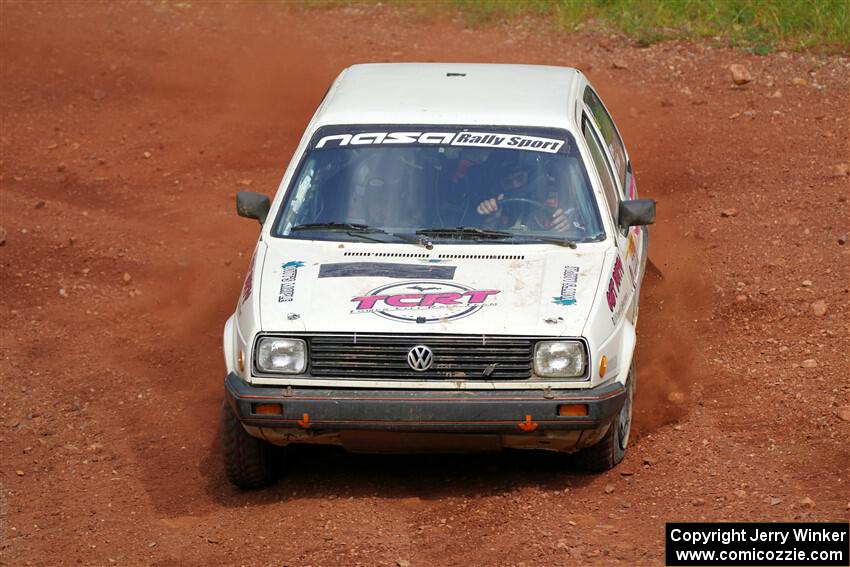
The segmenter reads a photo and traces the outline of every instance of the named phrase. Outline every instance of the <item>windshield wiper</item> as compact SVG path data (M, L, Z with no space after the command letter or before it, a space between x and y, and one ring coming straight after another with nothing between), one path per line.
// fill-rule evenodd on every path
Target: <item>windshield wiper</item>
M317 230L332 230L355 231L382 232L380 229L376 229L364 224L354 223L346 223L332 222L320 223L316 222L314 223L310 223L295 225L289 231Z
M425 247L426 249L431 250L433 249L433 243L428 239L424 236L418 234L416 235L410 235L398 233L393 233L387 232L385 233L396 237L400 239L413 244L417 244Z
M421 229L416 231L416 235L432 236L436 237L445 236L489 238L495 239L508 238L514 236L511 232L473 227L458 227L450 228L447 227L443 228L435 228Z
M551 236L515 233L507 231L488 229L483 229L475 227L457 227L453 228L434 228L418 230L416 234L438 237L442 236L471 237L476 237L484 239L513 239L518 238L528 240L534 240L574 249L577 246L575 242Z
M290 229L291 233L295 231L320 230L345 231L348 235L359 236L380 242L381 241L375 239L366 237L365 234L383 234L395 237L406 242L423 246L429 250L433 248L433 244L426 238L422 236L415 236L389 232L377 227L371 227L367 225L358 223L350 223L329 222L325 223L309 223L296 225Z
M550 236L526 234L512 234L511 237L520 238L528 240L534 240L546 243L549 243L568 248L575 249L577 244L573 241Z

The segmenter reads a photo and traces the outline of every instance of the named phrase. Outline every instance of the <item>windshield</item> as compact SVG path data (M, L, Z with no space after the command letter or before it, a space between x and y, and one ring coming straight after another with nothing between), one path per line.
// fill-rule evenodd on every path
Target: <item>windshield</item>
M402 132L396 127L371 127L324 128L316 134L290 187L272 230L272 236L332 240L365 240L383 242L410 240L410 235L425 235L433 242L456 241L492 243L559 239L573 243L604 240L604 232L588 178L571 134L562 130L521 130L510 128L467 129L456 127L408 127Z

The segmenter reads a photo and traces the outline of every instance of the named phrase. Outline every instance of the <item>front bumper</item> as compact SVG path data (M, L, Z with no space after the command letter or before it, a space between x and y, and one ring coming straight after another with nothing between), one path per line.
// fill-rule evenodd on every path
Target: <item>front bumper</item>
M628 395L623 385L615 382L584 390L453 391L439 390L385 390L330 388L288 388L251 386L231 372L225 379L225 398L245 426L266 429L299 431L303 433L361 430L403 432L471 433L507 435L539 434L545 432L597 429L607 426L618 413ZM587 407L587 416L559 417L558 406L584 403ZM281 404L281 413L277 415L256 413L256 404Z

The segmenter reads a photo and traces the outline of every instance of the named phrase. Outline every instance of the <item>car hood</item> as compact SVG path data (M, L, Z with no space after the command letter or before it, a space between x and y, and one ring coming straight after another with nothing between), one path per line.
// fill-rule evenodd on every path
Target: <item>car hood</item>
M594 303L606 250L601 244L589 244L573 249L544 244L500 245L437 245L430 251L416 245L369 244L273 239L268 245L263 263L260 294L260 322L263 330L269 332L443 333L462 334L580 336Z

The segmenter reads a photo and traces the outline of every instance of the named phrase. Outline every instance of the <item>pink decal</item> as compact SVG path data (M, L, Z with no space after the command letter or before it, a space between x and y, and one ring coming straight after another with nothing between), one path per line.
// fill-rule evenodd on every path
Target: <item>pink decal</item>
M623 264L619 256L618 256L615 261L611 277L608 284L608 289L606 293L607 303L611 312L613 312L617 302L618 293L624 272Z
M474 290L470 291L466 291L463 295L471 296L468 303L471 304L483 303L489 295L495 295L500 293L500 290Z
M463 295L456 292L449 292L447 293L435 293L425 294L419 305L422 307L431 307L436 303L447 305L458 305L457 300Z
M485 306L489 297L499 294L501 290L491 289L476 290L462 284L427 281L408 281L376 288L366 295L355 297L350 300L356 304L355 312L370 312L382 317L396 321L422 323L445 321L467 316L478 311ZM418 290L423 293L411 293L410 290Z
M385 299L390 296L382 295L375 295L371 296L354 297L351 301L355 301L359 302L357 306L357 310L372 309L377 302Z
M407 307L418 306L422 299L422 294L400 294L398 295L386 296L385 303L390 306L397 307ZM404 302L407 300L412 300L412 302Z
M615 263L613 274L612 276L618 290L621 284L622 277L624 272L622 262L618 256Z
M255 250L250 261L244 282L240 302L240 306L245 302L252 293L253 281L253 276L254 266L256 258L256 250Z

